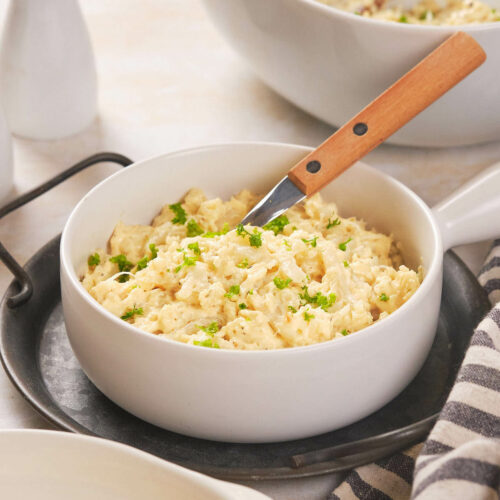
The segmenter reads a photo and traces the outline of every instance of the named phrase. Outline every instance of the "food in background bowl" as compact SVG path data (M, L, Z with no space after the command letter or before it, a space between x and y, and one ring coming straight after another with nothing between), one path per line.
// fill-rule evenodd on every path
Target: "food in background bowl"
M416 24L435 25L459 25L484 23L500 21L500 15L495 8L479 0L422 0L409 9L400 6L394 1L390 4L385 0L318 0L319 2L365 17L388 21Z
M150 225L127 225L118 223L109 241L108 252L99 250L90 256L83 284L90 294L110 312L145 331L179 341L204 347L242 350L273 349L308 345L343 337L383 319L407 301L420 285L422 275L403 265L400 249L391 237L365 228L365 223L353 217L347 219L339 217L335 204L324 202L319 194L292 208L263 228L244 227L237 224L259 199L246 189L225 203L219 198L208 200L200 189L191 189L181 203L165 205Z

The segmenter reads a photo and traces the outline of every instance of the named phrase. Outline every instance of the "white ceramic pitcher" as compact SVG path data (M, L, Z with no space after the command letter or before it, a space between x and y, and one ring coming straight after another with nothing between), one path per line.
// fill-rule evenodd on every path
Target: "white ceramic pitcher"
M0 56L0 78L1 94L7 120L12 133L34 139L55 139L74 134L86 127L95 118L97 107L97 87L94 57L85 23L77 0L11 0L7 14Z

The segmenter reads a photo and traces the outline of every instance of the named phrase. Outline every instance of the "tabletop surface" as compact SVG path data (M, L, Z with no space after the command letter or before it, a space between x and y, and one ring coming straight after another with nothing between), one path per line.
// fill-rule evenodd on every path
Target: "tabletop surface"
M234 141L275 141L316 146L331 134L334 129L299 110L264 85L227 45L214 29L199 0L120 0L86 0L81 4L95 51L99 81L99 116L92 125L78 135L52 142L38 142L14 137L15 177L14 197L41 183L82 158L103 150L118 152L137 160L162 153L204 144ZM480 171L500 159L500 141L466 148L423 149L382 146L365 157L367 162L402 181L432 206ZM68 215L79 199L93 186L119 167L100 164L80 174L0 222L0 241L23 263L46 242L61 231ZM341 477L334 475L317 478L249 484L277 500L312 500L325 498ZM0 370L0 428L51 428L24 401L9 382L4 372ZM477 271L487 251L488 242L460 248L458 252L473 270ZM2 295L11 278L6 268L0 263L0 288ZM5 2L1 5L0 20L4 17Z

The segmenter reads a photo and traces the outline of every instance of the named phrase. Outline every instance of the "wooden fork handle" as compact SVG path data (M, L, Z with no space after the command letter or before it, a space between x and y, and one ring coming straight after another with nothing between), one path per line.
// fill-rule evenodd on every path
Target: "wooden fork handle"
M287 176L308 196L318 191L358 160L368 153L483 63L486 58L486 54L479 44L470 36L463 32L456 32L426 57L311 153L292 168Z

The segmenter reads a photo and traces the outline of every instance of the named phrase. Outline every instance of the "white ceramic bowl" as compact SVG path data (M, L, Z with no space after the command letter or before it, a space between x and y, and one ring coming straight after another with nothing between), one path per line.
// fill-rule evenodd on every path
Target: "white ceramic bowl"
M445 246L500 234L500 167L481 180L474 189L467 189L452 202L441 205L436 213L439 225L429 208L410 190L392 178L359 162L321 192L327 200L336 200L344 217L355 214L385 233L392 233L403 243L405 258L412 266L423 264L427 274L421 286L409 301L386 319L348 337L315 345L270 351L230 351L201 348L145 333L107 312L82 287L78 277L90 252L105 245L117 221L148 224L164 203L178 201L190 187L202 187L208 195L226 198L245 187L264 194L293 164L309 152L308 148L286 144L246 143L199 148L161 156L140 162L111 176L88 193L73 211L63 232L61 246L61 278L64 315L71 345L85 372L100 390L119 405L148 422L188 435L217 440L243 442L265 442L301 438L345 426L375 411L396 396L416 374L426 357L434 337L440 304L443 244L439 230L443 231ZM474 202L474 195L479 196L484 204Z
M90 500L264 500L269 498L253 490L237 485L216 480L165 461L131 447L98 438L61 432L34 430L0 431L0 498L8 500Z
M438 147L470 144L500 139L500 26L500 22L456 27L444 26L426 26L380 21L357 16L325 5L313 0L203 0L216 26L235 50L247 60L260 78L284 97L315 116L335 126L345 123L447 37L459 29L470 34L480 43L487 53L487 61L480 68L395 134L389 141L395 144ZM500 0L482 0L495 7L500 8Z

